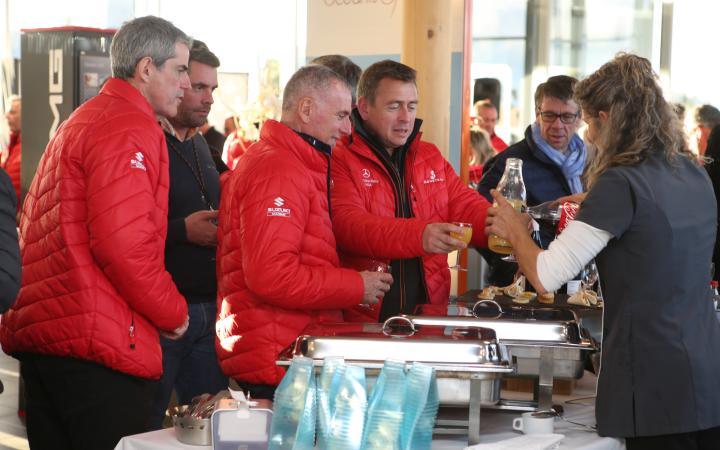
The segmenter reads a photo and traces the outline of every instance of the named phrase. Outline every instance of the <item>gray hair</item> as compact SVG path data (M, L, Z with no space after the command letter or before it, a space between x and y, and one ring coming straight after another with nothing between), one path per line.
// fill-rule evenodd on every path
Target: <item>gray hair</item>
M293 109L301 98L308 95L317 96L328 90L333 82L339 82L351 92L351 88L344 78L331 69L322 65L313 64L300 68L290 79L286 85L283 94L282 111L289 111Z
M179 43L184 44L190 47L190 38L182 31L176 27L170 22L161 18L153 16L145 16L126 22L118 31L113 38L111 45L110 52L112 75L118 78L127 80L133 77L138 62L145 57L150 57L154 65L159 68L168 60L176 56L175 45Z

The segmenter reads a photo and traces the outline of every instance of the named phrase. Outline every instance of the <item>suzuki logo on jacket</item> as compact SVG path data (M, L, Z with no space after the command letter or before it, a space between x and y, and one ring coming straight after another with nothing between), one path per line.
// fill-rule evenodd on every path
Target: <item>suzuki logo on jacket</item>
M147 171L146 166L145 167L143 160L144 160L144 156L141 152L137 151L134 155L130 162L131 168L142 169L140 170Z
M269 207L267 210L267 217L290 217L291 212L291 208L283 208L285 201L282 197L276 197L273 201L274 207Z

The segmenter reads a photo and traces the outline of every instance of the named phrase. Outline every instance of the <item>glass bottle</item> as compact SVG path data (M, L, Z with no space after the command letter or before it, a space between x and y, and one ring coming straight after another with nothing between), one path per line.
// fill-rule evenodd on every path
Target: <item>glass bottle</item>
M518 212L523 211L526 204L526 191L522 174L522 160L518 158L508 158L506 162L505 170L501 179L496 188ZM513 250L512 246L507 240L503 239L496 235L490 235L488 241L488 246L490 250L499 254L510 255ZM493 206L497 206L496 202Z

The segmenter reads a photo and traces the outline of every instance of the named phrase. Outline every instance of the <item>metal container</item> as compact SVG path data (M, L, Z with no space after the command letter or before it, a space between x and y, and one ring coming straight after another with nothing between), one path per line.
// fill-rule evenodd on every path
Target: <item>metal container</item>
M400 317L389 321L380 327L370 324L358 332L345 332L342 325L324 325L323 332L332 336L300 336L290 348L280 356L279 364L288 366L293 356L304 356L312 358L317 366L321 366L324 358L330 356L342 356L347 364L365 367L370 388L386 359L402 360L409 363L417 361L435 367L440 403L450 405L467 405L471 397L471 382L476 381L480 389L476 396L481 405L495 405L499 400L501 374L512 372L506 348L498 344L493 330L476 326L472 332L445 335L437 330L429 330L423 333L412 330L412 323L407 319Z
M574 312L566 309L539 309L523 307L502 308L497 302L490 300L482 300L473 305L471 316L400 316L409 323L413 333L427 329L443 330L443 334L456 334L460 332L470 332L476 328L491 328L495 330L498 342L507 349L515 370L507 376L525 376L538 377L538 384L533 402L516 405L500 405L509 409L548 408L552 405L552 387L554 378L576 379L582 376L588 352L597 350L595 342L586 330L579 326L579 322Z
M382 324L322 324L317 328L306 330L308 334L298 337L293 345L280 355L277 365L289 365L293 356L304 356L312 358L316 366L322 366L324 357L339 356L344 358L346 364L361 366L365 369L368 388L372 386L386 359L402 360L409 363L418 361L435 368L440 405L460 405L468 407L468 443L472 445L480 442L480 411L482 406L495 405L500 399L500 381L502 374L511 372L506 347L498 345L494 330L480 327L448 335L437 329L431 328L418 332L407 318L399 317Z
M470 330L478 327L495 329L498 342L506 347L515 367L514 376L540 376L540 356L542 348L552 348L553 374L555 378L577 379L581 377L584 369L586 352L597 350L595 342L586 330L580 326L575 313L569 310L524 308L518 307L502 309L495 301L479 301L472 309L472 316L401 316L411 322L413 330L420 330L427 327L442 328L445 334L457 333L453 330Z
M168 411L172 419L176 437L180 442L191 445L207 446L212 444L212 438L210 418L203 419L195 417L181 415L188 409L189 405L175 406Z

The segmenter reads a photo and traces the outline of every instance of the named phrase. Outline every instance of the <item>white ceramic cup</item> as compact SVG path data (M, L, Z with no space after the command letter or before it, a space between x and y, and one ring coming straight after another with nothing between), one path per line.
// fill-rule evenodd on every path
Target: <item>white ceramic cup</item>
M513 429L521 432L525 434L552 434L554 430L554 417L536 417L532 416L533 412L527 412L513 420Z

